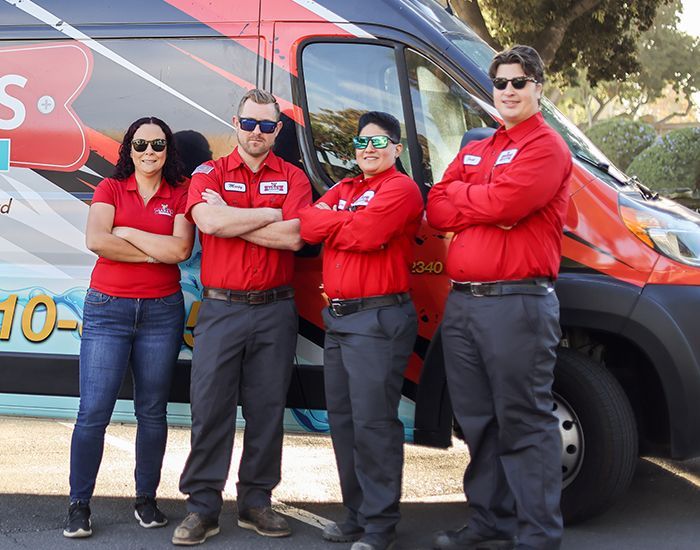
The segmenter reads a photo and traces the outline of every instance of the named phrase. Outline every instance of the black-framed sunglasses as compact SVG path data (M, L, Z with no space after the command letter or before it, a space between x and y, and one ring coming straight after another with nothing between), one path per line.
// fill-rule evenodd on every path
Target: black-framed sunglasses
M162 138L158 138L153 140L135 139L131 140L131 145L134 150L135 151L140 153L145 151L150 143L153 152L161 152L165 150L167 146L167 140Z
M385 135L379 135L375 136L359 136L353 137L353 144L355 148L361 150L366 149L370 142L375 149L382 149L387 147L390 142L395 144L399 143L393 140Z
M501 78L496 78L492 79L493 86L498 90L505 90L509 82L511 83L514 89L519 90L523 89L528 82L538 83L537 79L533 77L529 76L521 76L519 77L515 77L511 79Z
M260 127L260 132L268 134L274 133L278 123L277 121L265 120L259 120L252 118L239 118L239 124L241 129L248 132L254 131L255 127L258 126Z

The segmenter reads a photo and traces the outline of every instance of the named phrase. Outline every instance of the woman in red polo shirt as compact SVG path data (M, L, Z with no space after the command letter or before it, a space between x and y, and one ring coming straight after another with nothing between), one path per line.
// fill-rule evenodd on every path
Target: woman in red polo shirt
M168 521L157 507L155 499L167 438L166 408L173 372L181 345L184 323L184 306L178 263L190 257L194 238L194 228L184 217L187 186L170 128L158 118L148 117L134 121L124 136L113 178L105 178L96 188L89 212L86 233L86 246L98 255L85 300L80 355L80 405L71 444L70 483L70 508L63 535L67 537L86 537L92 534L89 505L103 452L105 429L109 422L124 375L131 364L134 383L134 403L137 421L135 481L136 485L135 517L143 527L161 527Z

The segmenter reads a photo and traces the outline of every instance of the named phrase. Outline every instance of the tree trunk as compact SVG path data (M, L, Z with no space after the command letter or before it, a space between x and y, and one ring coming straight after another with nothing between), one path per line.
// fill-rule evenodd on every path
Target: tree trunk
M501 45L491 34L487 27L479 5L478 0L447 0L447 4L452 8L454 15L471 27L472 30L489 45L498 51L503 49Z

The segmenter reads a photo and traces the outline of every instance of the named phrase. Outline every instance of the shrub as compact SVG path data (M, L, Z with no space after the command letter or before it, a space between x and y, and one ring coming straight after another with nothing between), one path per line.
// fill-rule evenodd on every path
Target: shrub
M593 142L619 169L625 171L635 157L654 142L657 136L654 128L650 125L642 122L619 118L613 118L595 124L585 133Z
M627 169L628 175L636 175L642 183L653 189L660 190L671 190L685 187L695 189L700 188L700 128L685 128L669 132L653 145L649 147L637 156Z

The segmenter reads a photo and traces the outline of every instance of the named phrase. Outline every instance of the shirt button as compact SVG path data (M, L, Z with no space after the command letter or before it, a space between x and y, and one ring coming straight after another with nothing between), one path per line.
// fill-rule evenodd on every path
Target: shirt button
M335 267L339 269L341 266L341 264L336 264L336 266Z

